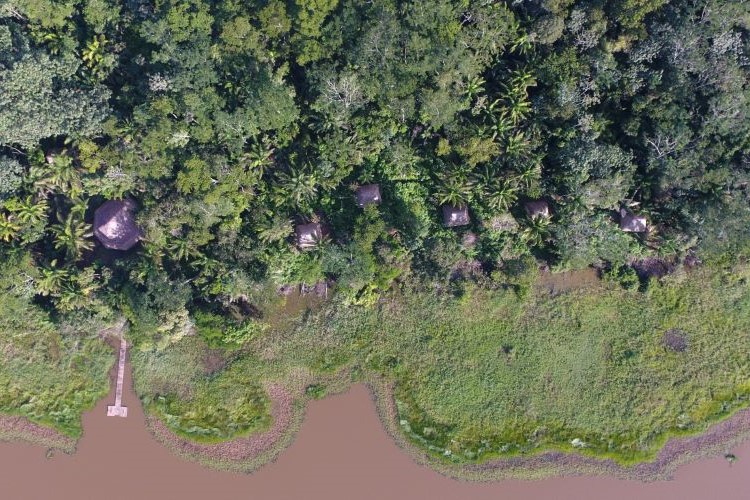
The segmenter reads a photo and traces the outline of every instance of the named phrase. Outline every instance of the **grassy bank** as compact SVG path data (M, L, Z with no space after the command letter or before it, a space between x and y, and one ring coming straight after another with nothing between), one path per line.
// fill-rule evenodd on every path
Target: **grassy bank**
M712 276L700 273L687 277L678 277L662 285L652 284L647 294L613 289L573 292L554 298L536 296L523 301L510 294L499 295L475 291L455 302L444 304L422 297L411 297L382 316L382 333L373 351L395 365L390 371L396 381L395 395L403 431L442 460L463 463L548 449L557 449L613 458L624 464L652 458L668 435L699 432L712 422L747 404L750 391L750 311L744 278L731 274ZM669 346L669 335L680 336L685 345Z
M226 393L208 404L195 394L203 384L218 384L224 373L231 373L232 383L246 390L268 382L281 383L300 398L323 396L327 390L325 379L347 367L350 381L364 380L375 374L392 382L400 430L409 441L445 464L468 464L550 450L572 451L629 464L653 458L668 436L696 433L748 403L750 392L750 294L746 282L746 267L719 272L700 270L670 276L661 283L652 282L646 292L629 291L610 284L551 296L541 288L520 298L515 292L466 288L459 297L414 290L401 293L370 310L331 304L315 311L303 311L253 340L245 350L208 353L197 337L184 340L170 354L150 358L133 356L138 390L146 401L168 396L196 415L230 414L237 400ZM169 426L179 435L186 435L175 420ZM221 431L222 438L231 436L228 428Z
M63 320L57 320L23 293L24 283L34 274L30 262L18 258L6 266L0 274L0 413L25 418L36 424L52 428L66 436L76 438L81 435L81 415L109 391L108 372L114 361L113 350L96 335L107 319L89 313L74 314Z

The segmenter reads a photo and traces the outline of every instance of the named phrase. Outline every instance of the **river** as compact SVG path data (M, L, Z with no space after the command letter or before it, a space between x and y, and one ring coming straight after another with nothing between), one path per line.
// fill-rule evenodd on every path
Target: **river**
M415 463L393 443L378 420L373 404L365 387L356 385L346 393L311 403L304 423L293 444L274 462L249 475L214 471L177 458L154 440L146 430L143 412L134 395L128 373L123 404L130 406L128 419L106 417L106 407L112 395L83 417L85 433L74 455L58 453L47 459L43 448L21 443L0 443L0 496L3 500L82 499L178 500L209 499L401 500L505 499L584 500L696 500L730 498L750 498L750 441L733 451L740 460L731 465L722 457L702 460L680 467L673 481L645 483L602 477L559 478L539 481L505 481L493 483L470 483L449 479Z

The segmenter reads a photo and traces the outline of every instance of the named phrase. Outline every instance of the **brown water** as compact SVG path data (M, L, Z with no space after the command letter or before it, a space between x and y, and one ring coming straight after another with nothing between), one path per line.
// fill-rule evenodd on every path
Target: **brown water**
M305 422L293 445L274 462L250 476L213 471L177 458L151 438L145 427L143 413L132 392L128 373L124 401L131 415L126 419L105 417L109 397L84 417L85 434L75 455L58 454L47 460L44 449L29 445L0 443L0 500L81 499L204 499L215 500L232 499L379 500L402 499L490 499L663 500L750 499L750 442L733 451L740 459L732 467L722 458L706 459L679 468L674 481L645 484L608 478L566 478L532 482L508 481L493 483L469 483L452 480L416 464L396 446L382 428L366 388L357 385L347 393L311 403Z

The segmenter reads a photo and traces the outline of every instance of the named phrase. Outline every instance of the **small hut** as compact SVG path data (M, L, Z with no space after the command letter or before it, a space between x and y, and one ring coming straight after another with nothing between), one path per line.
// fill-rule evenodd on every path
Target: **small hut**
M537 200L525 203L524 207L527 214L529 218L533 218L542 217L546 218L550 216L550 212L548 203L543 200Z
M381 196L379 184L369 184L358 187L356 191L356 202L359 207L364 207L368 205L381 203Z
M633 214L625 208L621 208L620 213L620 229L625 232L642 233L647 231L647 221L645 217L641 216L637 216Z
M322 226L318 223L309 223L307 224L300 224L295 227L295 233L297 245L300 249L308 249L316 247L322 239Z
M56 157L57 157L65 153L65 150L61 148L53 148L51 149L45 153L45 160L47 164L54 164Z
M142 233L136 223L134 213L136 204L131 200L111 200L106 202L95 211L94 220L94 234L105 248L124 251L134 247L142 237Z
M444 205L442 208L443 222L446 227L452 227L468 225L470 223L470 219L467 206L462 206Z

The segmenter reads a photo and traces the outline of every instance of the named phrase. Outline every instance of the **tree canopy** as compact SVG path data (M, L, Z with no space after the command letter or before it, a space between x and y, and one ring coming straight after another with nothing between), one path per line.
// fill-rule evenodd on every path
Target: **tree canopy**
M677 260L693 254L707 259L743 253L750 241L747 182L750 165L750 15L744 2L644 0L542 0L530 2L354 0L159 0L155 2L108 0L9 0L0 9L0 243L3 253L31 256L42 275L34 281L35 293L60 313L106 302L136 319L161 325L155 346L191 328L191 315L198 309L228 306L264 287L330 281L350 304L369 304L408 277L436 281L454 280L470 267L491 280L509 281L515 265L533 259L561 269L595 266L615 269L646 257ZM106 200L127 198L134 201L143 242L136 250L111 257L92 239L93 212ZM309 250L296 246L293 227L313 222L323 226L323 237ZM358 186L378 183L383 203L362 210L353 196ZM626 234L618 227L621 210L647 218L647 232ZM442 206L468 208L469 224L447 229L442 222ZM523 205L533 200L548 203L549 215L528 215ZM161 292L180 299L162 301Z

